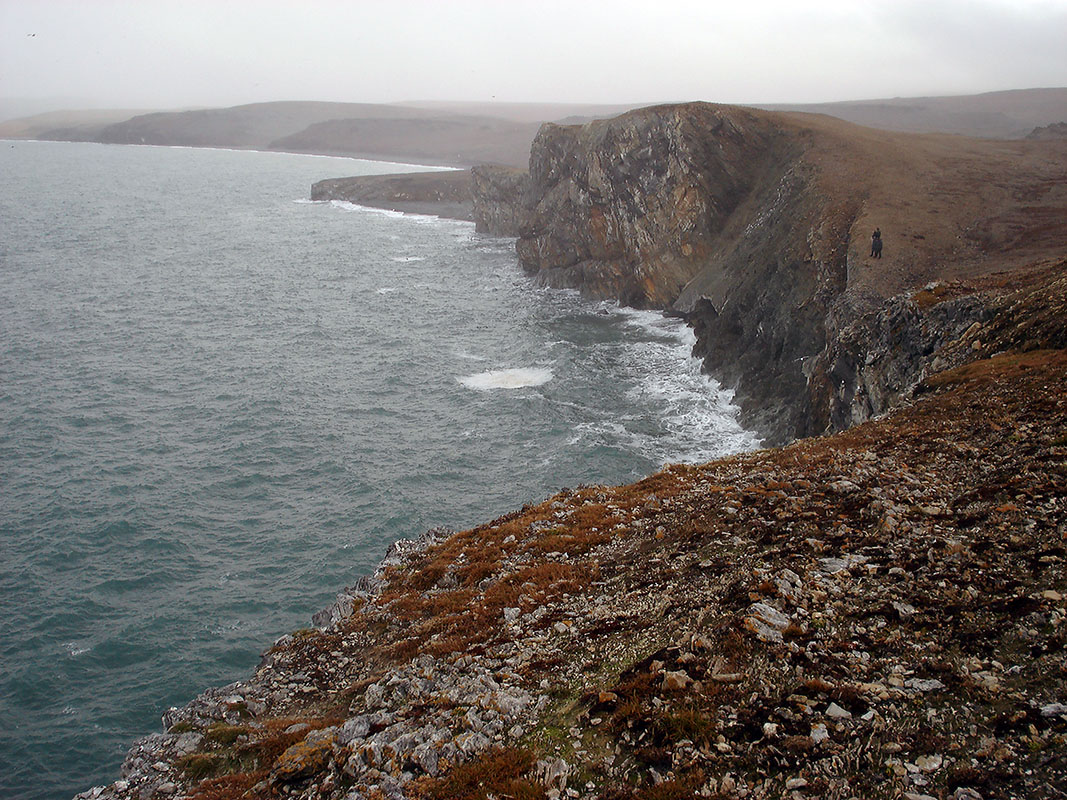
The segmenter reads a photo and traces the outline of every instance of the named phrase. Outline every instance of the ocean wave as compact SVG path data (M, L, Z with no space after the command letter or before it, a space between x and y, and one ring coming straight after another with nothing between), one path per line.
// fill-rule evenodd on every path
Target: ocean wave
M435 225L445 227L458 227L463 229L462 236L467 239L469 229L473 229L475 223L465 220L457 220L430 214L422 214L364 205L341 200L330 200L329 204L333 207L348 212L361 212L375 214L395 219L401 219L420 225Z
M505 389L521 388L542 385L550 381L554 376L552 370L545 368L513 368L515 369L493 370L458 378L458 382L467 387L478 390Z

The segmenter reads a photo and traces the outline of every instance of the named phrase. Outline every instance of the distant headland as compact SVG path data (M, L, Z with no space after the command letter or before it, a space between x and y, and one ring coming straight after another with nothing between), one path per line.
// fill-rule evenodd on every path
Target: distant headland
M124 110L56 111L0 122L0 138L261 149L462 167L491 164L526 167L531 143L541 123L578 124L618 115L638 106L581 104L437 102L380 104L284 101L215 108L145 112ZM945 133L999 139L1022 139L1035 128L1067 120L1067 88L1050 88L1008 91L965 96L904 98L798 105L761 106L765 109L824 114L865 126L904 132Z

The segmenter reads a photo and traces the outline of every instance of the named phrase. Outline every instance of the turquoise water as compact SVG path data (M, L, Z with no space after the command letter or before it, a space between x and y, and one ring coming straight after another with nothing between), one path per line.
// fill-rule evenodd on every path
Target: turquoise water
M0 797L59 798L116 778L123 754L136 738L159 729L159 714L204 689L246 676L275 637L300 626L376 563L390 542L435 526L466 527L578 483L616 483L639 478L668 461L701 460L756 444L734 421L733 410L688 356L689 334L678 322L535 288L517 266L511 241L477 236L471 224L304 201L314 180L348 174L397 171L397 165L266 153L2 141L0 148L0 546Z

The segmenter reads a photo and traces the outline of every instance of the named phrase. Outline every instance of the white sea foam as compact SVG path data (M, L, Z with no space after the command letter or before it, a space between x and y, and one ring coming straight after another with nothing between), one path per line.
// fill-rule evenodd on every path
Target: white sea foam
M404 212L396 210L362 205L342 200L332 200L328 202L332 207L348 212L360 212L380 215L396 219L403 219L411 223L437 225L449 227L458 227L463 229L459 235L465 237L469 236L469 229L474 229L475 223L465 220L457 220L433 215Z
M453 355L458 358L465 360L479 362L483 362L487 360L486 358L469 352L465 350L458 349L453 351Z
M660 312L635 310L605 301L598 310L609 314L637 332L636 339L622 353L624 369L632 381L623 392L632 407L647 409L642 417L600 419L577 427L570 445L618 447L635 451L660 464L671 462L704 462L727 454L757 448L761 441L755 434L744 429L737 420L739 409L733 402L733 393L703 373L700 360L691 355L696 340L693 331L681 319L663 316Z
M494 370L457 378L460 383L466 387L478 390L511 389L542 385L553 379L553 372L546 368L513 368L515 369Z

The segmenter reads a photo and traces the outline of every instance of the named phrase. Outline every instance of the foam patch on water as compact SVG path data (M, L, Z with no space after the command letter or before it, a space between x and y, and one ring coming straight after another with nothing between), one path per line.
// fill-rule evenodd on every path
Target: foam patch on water
M343 200L332 200L328 202L331 207L350 213L359 212L378 215L396 219L402 219L412 223L423 225L432 225L443 227L458 228L457 236L469 237L469 230L475 227L475 223L465 220L458 220L441 217L435 215L406 212L390 209L362 205Z
M543 385L554 378L553 372L546 368L516 368L514 369L494 370L457 378L460 383L466 387L478 390L511 389Z
M477 355L461 349L457 349L453 351L455 357L465 360L478 362L482 362L487 360L485 357Z
M617 447L636 451L658 464L674 462L700 463L731 453L750 450L760 445L760 438L740 425L733 394L703 372L701 362L691 354L696 340L692 330L680 319L665 316L658 312L623 308L611 303L601 303L597 313L607 313L637 332L637 339L625 351L622 361L624 371L632 378L624 393L632 407L647 409L642 417L623 419L603 419L577 426L571 445Z

